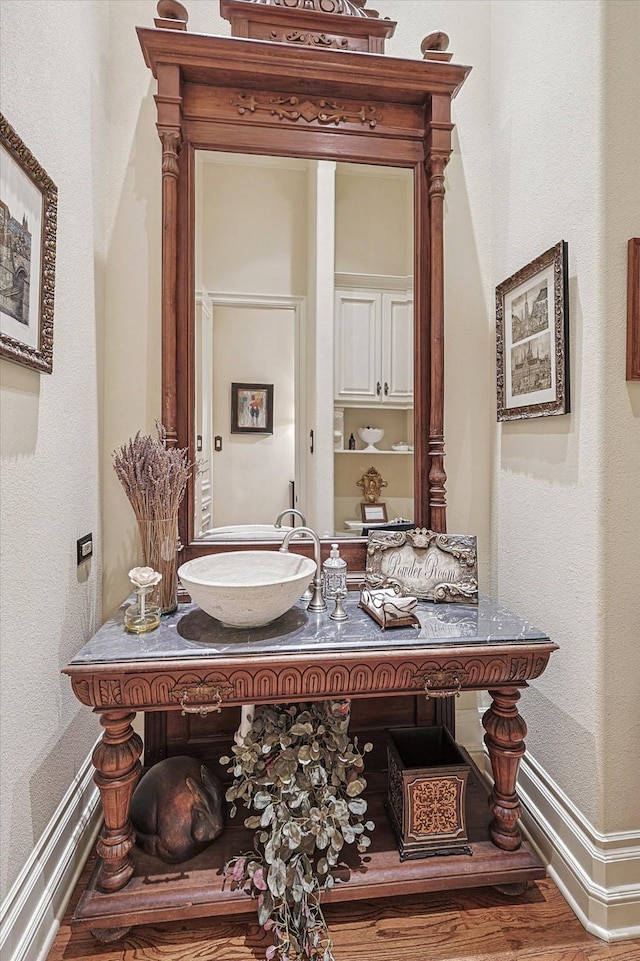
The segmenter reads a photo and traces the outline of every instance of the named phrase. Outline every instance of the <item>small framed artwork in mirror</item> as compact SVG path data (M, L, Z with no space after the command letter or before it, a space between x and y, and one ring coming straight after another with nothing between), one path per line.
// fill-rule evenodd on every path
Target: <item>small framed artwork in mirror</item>
M386 503L361 503L362 521L365 523L385 523L388 521Z
M252 434L273 434L273 402L274 388L273 384L263 384L231 383L231 433Z
M567 243L560 242L496 287L497 409L498 421L505 421L569 413L568 287Z

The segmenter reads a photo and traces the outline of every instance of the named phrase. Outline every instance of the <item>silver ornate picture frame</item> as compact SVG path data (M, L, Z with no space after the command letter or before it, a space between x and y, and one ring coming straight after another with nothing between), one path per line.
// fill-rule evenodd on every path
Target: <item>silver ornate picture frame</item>
M567 244L561 241L496 287L497 421L505 421L569 413L568 283Z
M401 532L381 531L370 532L368 537L365 578L368 588L398 585L403 594L437 602L478 603L477 545L476 536L438 533L425 529L415 529Z
M57 215L57 188L46 172L31 153L4 116L0 113L0 356L46 373L52 373L53 351L53 327Z

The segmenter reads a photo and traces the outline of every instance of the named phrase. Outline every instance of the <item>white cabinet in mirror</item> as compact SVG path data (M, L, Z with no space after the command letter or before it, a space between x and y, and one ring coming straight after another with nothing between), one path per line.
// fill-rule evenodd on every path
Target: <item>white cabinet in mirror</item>
M360 516L357 480L368 466L363 457L334 457L334 411L337 401L345 409L344 448L351 432L359 439L357 429L372 423L385 429L383 448L396 455L392 445L407 445L393 461L405 469L388 470L387 504L389 517L413 516L413 372L412 274L413 270L413 184L411 170L313 160L196 152L196 238L195 423L204 468L196 484L194 527L195 537L241 539L245 530L265 533L281 510L295 506L322 537L345 529L344 519ZM272 432L239 433L232 431L231 384L271 386L273 399ZM376 409L365 415L365 405Z
M397 290L342 288L335 291L334 384L336 401L345 404L399 406L411 406L413 402L413 300L411 290Z

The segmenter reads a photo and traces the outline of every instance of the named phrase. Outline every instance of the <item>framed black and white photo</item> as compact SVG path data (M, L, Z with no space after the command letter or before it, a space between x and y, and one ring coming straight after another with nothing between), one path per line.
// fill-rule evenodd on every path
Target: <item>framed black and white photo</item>
M231 383L231 433L258 434L273 434L273 404L274 384Z
M569 413L568 289L567 244L562 241L496 287L497 351L497 418L502 421Z
M51 373L53 357L53 326L57 209L57 187L6 119L0 113L0 356L47 373Z

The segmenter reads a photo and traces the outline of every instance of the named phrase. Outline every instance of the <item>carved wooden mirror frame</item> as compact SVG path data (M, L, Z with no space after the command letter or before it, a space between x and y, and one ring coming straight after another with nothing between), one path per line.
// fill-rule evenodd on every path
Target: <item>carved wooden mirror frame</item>
M233 37L188 33L186 10L177 0L160 0L154 28L137 28L145 60L157 81L157 126L162 145L162 418L170 442L194 452L194 239L195 213L194 190L195 151L201 149L369 163L414 169L414 323L415 355L414 378L414 522L436 531L446 531L443 409L444 405L444 288L443 263L444 170L451 152L451 102L471 68L452 64L446 34L433 33L422 42L423 61L383 57L384 39L392 34L396 24L365 8L366 0L220 0L221 15L231 21ZM181 508L180 531L185 560L199 554L232 549L238 545L193 540L194 490L191 484ZM343 553L354 570L364 570L364 541L346 542Z

